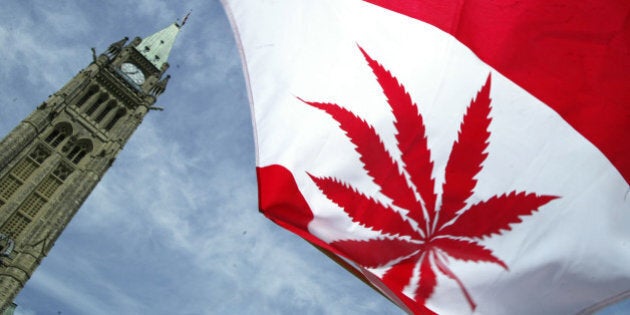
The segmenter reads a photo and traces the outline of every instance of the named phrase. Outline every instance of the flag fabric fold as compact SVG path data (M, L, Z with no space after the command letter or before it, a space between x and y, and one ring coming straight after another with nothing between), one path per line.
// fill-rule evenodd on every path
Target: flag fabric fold
M577 5L555 1L500 2L462 1L453 4L436 1L283 0L275 1L223 0L241 51L248 86L256 141L260 209L266 217L312 243L406 311L419 314L567 314L587 310L630 293L630 145L629 68L630 31L627 21L630 5L621 1L585 1Z

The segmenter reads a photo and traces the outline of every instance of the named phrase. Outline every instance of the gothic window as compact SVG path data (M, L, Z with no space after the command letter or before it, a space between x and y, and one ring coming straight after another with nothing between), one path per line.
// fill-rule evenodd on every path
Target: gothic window
M85 113L89 116L93 114L98 108L98 107L108 99L108 95L106 94L102 94L95 103L90 106Z
M99 89L98 86L91 86L87 92L82 96L76 104L77 109L78 108L81 108L87 101L87 100L98 92Z
M75 164L77 164L81 161L84 156L92 150L92 145L90 141L91 140L83 139L78 141L77 141L72 148L68 150L66 157Z
M60 131L57 129L53 129L51 133L49 135L45 140L47 143L51 143L53 140L59 136L60 136Z
M98 123L100 123L105 117L108 113L116 107L116 101L112 100L107 104L107 105L105 109L96 117L95 121Z
M57 147L61 142L71 134L72 134L72 127L67 123L60 123L54 128L45 140L45 142L49 143L53 148Z
M78 146L74 146L72 150L70 152L67 157L71 160L74 158L79 157L84 151L82 147Z
M115 115L105 128L108 131L110 131L120 119L126 115L126 110L122 108L119 108Z

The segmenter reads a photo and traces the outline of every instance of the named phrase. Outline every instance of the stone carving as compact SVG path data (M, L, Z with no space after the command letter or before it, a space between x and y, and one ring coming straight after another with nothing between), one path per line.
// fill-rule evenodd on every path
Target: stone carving
M15 246L14 242L9 236L2 233L0 233L0 266L4 265L3 258L8 257L10 257L11 253L12 253Z
M152 95L157 96L158 96L164 92L168 83L169 79L170 79L170 75L167 75L166 77L154 85L149 91Z
M110 58L111 59L115 58L122 50L122 49L127 41L128 41L128 37L125 36L124 38L116 42L111 44L107 50L106 53Z

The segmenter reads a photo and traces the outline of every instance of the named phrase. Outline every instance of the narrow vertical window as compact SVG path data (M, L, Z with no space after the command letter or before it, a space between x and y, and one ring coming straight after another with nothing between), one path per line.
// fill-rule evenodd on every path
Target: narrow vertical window
M94 95L95 95L98 90L98 87L96 86L91 86L87 92L82 96L76 104L77 109L78 108L80 108Z
M98 108L98 107L108 99L108 95L103 93L93 105L89 107L85 113L89 116L93 114Z
M92 149L92 145L90 141L91 140L84 139L77 141L75 145L69 150L66 156L67 158L75 164L78 164Z
M109 122L105 128L108 131L110 131L116 124L120 119L126 115L126 110L122 108L121 108L116 112L116 116L114 116L110 122Z
M105 109L96 117L95 121L98 123L100 123L105 117L108 113L116 107L116 101L112 100L107 104L107 105Z
M49 143L53 148L55 148L67 138L71 133L72 135L72 127L67 123L61 123L55 126L55 127L48 136L45 140L45 142Z
M50 143L56 138L58 137L60 133L58 129L54 128L52 131L49 135L45 140L45 142Z

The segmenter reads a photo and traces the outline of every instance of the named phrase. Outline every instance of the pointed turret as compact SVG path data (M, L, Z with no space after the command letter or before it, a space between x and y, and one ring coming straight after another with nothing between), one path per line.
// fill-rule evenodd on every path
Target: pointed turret
M136 47L139 52L158 69L162 69L163 64L167 62L168 57L176 37L180 30L181 26L177 23L173 23L164 29L143 39Z

